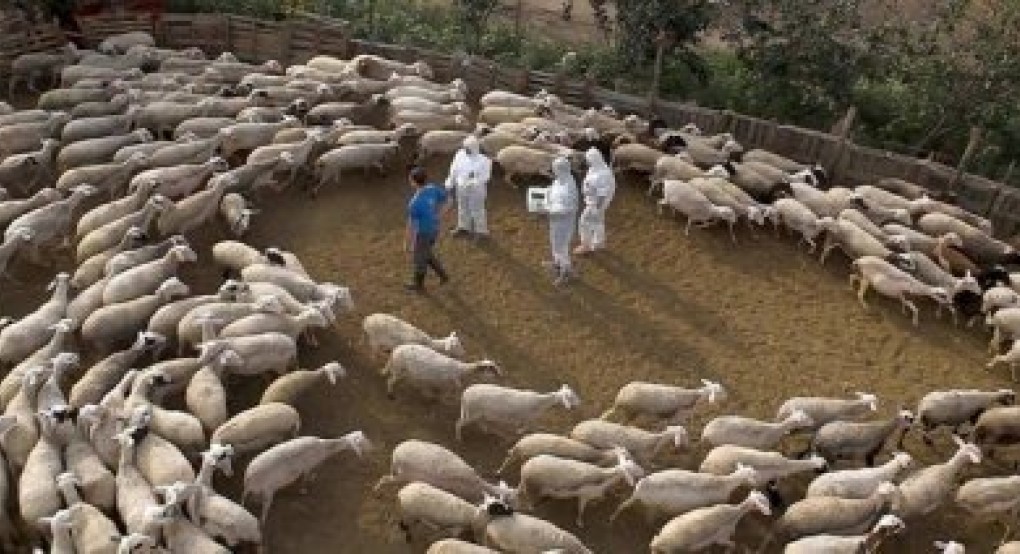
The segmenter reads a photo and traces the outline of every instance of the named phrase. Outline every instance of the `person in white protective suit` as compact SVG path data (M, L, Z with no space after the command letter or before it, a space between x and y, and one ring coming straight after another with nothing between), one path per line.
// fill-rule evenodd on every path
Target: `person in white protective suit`
M462 148L454 156L445 185L447 189L455 191L457 210L457 226L452 232L456 235L465 235L472 233L480 237L488 236L486 209L487 186L491 175L491 160L480 151L480 143L475 135L470 135L465 138Z
M547 193L547 211L549 218L552 261L551 266L555 274L555 282L557 286L565 284L573 274L570 247L575 229L579 202L578 188L571 171L570 163L564 157L558 157L551 162L554 179Z
M581 191L585 207L581 214L578 225L580 244L575 250L574 254L587 254L605 247L606 237L605 223L606 211L615 194L616 186L615 177L612 171L605 162L600 152L596 148L591 148L586 151L585 156L588 166L588 170L582 184Z

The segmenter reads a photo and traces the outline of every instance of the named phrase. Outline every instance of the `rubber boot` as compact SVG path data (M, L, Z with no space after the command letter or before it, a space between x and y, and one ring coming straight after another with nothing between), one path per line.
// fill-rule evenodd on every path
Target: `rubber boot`
M425 273L415 273L412 282L405 284L405 289L409 291L414 292L421 294L425 292L424 284L425 278Z

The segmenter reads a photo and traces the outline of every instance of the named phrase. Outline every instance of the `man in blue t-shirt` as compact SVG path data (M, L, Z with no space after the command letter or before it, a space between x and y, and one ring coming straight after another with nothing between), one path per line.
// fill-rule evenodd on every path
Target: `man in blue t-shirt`
M440 229L440 216L448 210L448 194L444 188L428 182L427 173L423 167L414 167L409 174L409 182L415 191L408 205L408 220L405 250L412 252L413 272L413 281L406 285L406 289L420 293L424 292L424 284L427 270L430 266L439 278L441 286L449 280L448 275L435 254L434 249Z

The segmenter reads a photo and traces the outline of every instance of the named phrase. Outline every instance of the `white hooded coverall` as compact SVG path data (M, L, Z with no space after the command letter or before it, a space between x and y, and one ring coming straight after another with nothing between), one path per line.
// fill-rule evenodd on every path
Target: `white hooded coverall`
M571 272L571 256L570 245L572 241L576 223L579 200L578 188L571 172L570 164L565 158L559 157L552 162L552 167L554 179L547 192L547 204L550 227L550 240L553 263L559 278L563 277Z
M582 250L592 250L604 247L606 241L605 218L606 211L614 196L616 187L615 176L602 157L601 153L596 148L591 148L584 154L589 168L582 184L582 191L585 207L580 217L578 231Z
M463 149L458 150L451 164L445 185L448 190L455 189L458 216L457 231L468 231L483 235L488 233L485 203L487 194L487 187L491 174L491 160L480 152L480 145L476 136L470 135L464 139Z

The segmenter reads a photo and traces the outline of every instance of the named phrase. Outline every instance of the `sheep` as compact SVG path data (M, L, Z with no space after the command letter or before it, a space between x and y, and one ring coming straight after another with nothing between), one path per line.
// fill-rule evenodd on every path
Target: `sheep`
M395 347L406 344L417 344L427 346L439 352L456 357L463 357L464 349L456 332L452 332L449 336L441 339L436 339L412 325L389 314L376 313L368 316L364 319L362 327L365 333L367 342L372 350L384 352L392 351Z
M0 161L0 185L11 190L19 190L22 195L28 195L36 190L36 185L40 183L49 183L55 169L55 157L61 146L60 141L53 139L42 139L40 150L24 153L11 155Z
M681 154L660 156L656 159L655 164L652 170L650 185L647 195L651 196L655 190L660 189L664 181L671 180L690 181L690 180L705 176L705 172L690 162L689 158ZM650 152L648 157L655 157ZM623 149L622 145L618 150Z
M728 475L714 475L674 469L653 473L638 480L629 498L619 505L610 518L610 522L614 521L625 511L634 507L641 507L650 515L665 515L672 517L696 509L727 502L735 490L743 486L755 486L757 470L738 464L737 468Z
M219 131L223 138L220 148L222 157L229 159L237 152L254 150L259 147L271 144L274 136L281 130L297 128L301 123L293 116L287 116L279 123L236 123Z
M48 77L50 87L56 87L62 67L72 64L77 56L73 44L69 44L57 52L31 52L19 55L11 61L10 69L11 73L8 82L8 96L12 98L18 81L24 81L27 90L33 93L38 92L37 79L41 77Z
M738 416L722 416L709 421L702 430L701 441L715 447L724 444L730 444L763 450L775 449L786 435L801 429L811 428L814 424L810 417L802 410L793 410L789 416L778 422L766 422Z
M277 378L265 389L258 404L267 404L275 402L294 405L297 399L302 393L322 384L336 385L338 380L346 376L346 370L337 362L330 362L315 370L308 370L294 371Z
M1020 553L1020 541L1011 541L1001 545L995 550L994 554L1015 554Z
M250 227L251 223L251 217L259 212L259 210L250 208L246 199L241 195L237 193L226 193L220 200L218 206L219 215L225 220L231 232L235 236L240 237L245 235ZM228 188L237 182L235 178L228 182Z
M792 173L804 170L808 167L802 164L765 150L753 149L743 154L742 158L745 162L750 161L754 161L764 163L780 169L788 173Z
M661 214L664 207L668 207L677 212L683 213L687 220L684 231L685 236L689 235L690 228L693 223L697 223L699 227L707 227L720 220L727 222L732 241L736 243L733 226L736 222L736 213L732 208L725 206L716 206L702 193L698 189L686 182L668 180L663 183L663 197L659 202L659 213Z
M988 219L961 207L934 199L927 196L923 196L912 201L909 209L913 214L924 213L940 213L958 219L971 226L975 227L989 235L992 235L992 224Z
M117 346L121 346L143 328L157 309L170 302L176 297L186 297L190 289L176 277L169 277L152 293L121 302L106 305L92 313L86 318L81 327L81 335L84 340L92 345L97 352L106 353L113 351Z
M65 318L47 327L46 331L51 333L47 342L9 370L0 383L0 405L6 406L17 393L21 385L22 380L27 370L39 366L46 366L51 368L55 357L72 355L69 351L74 349L70 339L73 332L73 322Z
M75 486L81 489L81 495L88 504L103 511L111 511L115 508L116 490L115 477L107 467L89 438L77 428L72 427L63 439L65 463L68 471L73 473ZM72 410L66 406L60 406L52 411L65 421L69 420ZM68 493L61 485L59 476L57 484L66 500ZM77 497L77 488L73 491Z
M1020 293L1010 287L1000 285L991 288L985 291L982 296L982 301L981 312L987 314L991 314L1003 308L1009 308L1020 307Z
M883 465L858 469L852 469L830 472L815 478L810 484L806 493L806 497L835 497L857 499L862 499L872 495L881 482L894 481L913 465L913 458L908 454L899 452L895 454L892 458Z
M455 426L457 440L461 440L463 427L472 423L482 425L500 432L515 435L523 434L534 421L550 408L558 404L569 410L580 405L580 399L568 385L562 385L556 392L540 393L534 391L513 389L489 384L474 384L464 390L461 397L460 415Z
M773 203L775 221L784 225L789 229L801 234L801 240L809 245L809 253L813 253L817 245L815 239L823 230L815 213L805 205L793 198L782 198Z
M875 395L869 393L857 392L854 399L829 398L825 397L793 397L784 402L778 410L776 420L788 419L794 410L801 410L809 416L813 424L809 429L815 431L830 422L841 420L860 420L876 411L878 399Z
M855 260L852 264L853 270L851 277L851 285L860 284L857 293L858 298L862 306L868 308L864 298L870 287L874 287L876 291L886 296L899 300L905 312L909 309L912 314L912 322L916 327L919 323L919 316L918 309L914 303L907 299L907 295L926 296L931 298L941 305L949 305L952 301L946 289L941 287L933 287L923 283L883 259L872 256L865 256Z
M888 237L879 225L874 222L864 213L854 208L848 208L839 212L837 218L841 220L845 220L850 222L879 241L886 244Z
M438 536L460 536L472 528L476 513L476 506L456 496L424 482L412 482L402 487L397 495L400 526L410 541L412 526L421 525L438 532Z
M544 454L601 465L612 463L616 458L616 454L610 449L600 449L578 440L558 435L543 433L536 433L526 435L517 441L514 446L509 449L507 456L497 471L501 475L506 469L518 461L525 460Z
M20 228L9 238L4 240L0 245L0 276L5 275L13 281L13 277L7 271L8 267L17 254L33 240L34 234L30 229L24 228Z
M469 120L460 114L449 115L405 110L396 113L391 116L391 124L395 127L399 127L403 125L411 125L420 133L424 133L435 130L469 130Z
M116 254L110 258L106 265L106 272L107 278L111 278L133 268L163 258L172 248L189 245L183 236L176 235L157 243L148 245Z
M139 227L131 227L124 235L119 243L110 249L95 255L80 263L71 279L72 286L78 290L83 290L103 278L106 266L110 259L119 253L143 246L146 236Z
M173 102L164 100L152 102L140 107L135 114L134 120L137 127L146 129L152 132L153 136L161 139L173 136L176 128L186 121L199 117L209 115L198 102Z
M153 475L162 474L166 477L159 480L159 484L173 483L174 478L187 479L191 470L187 463L178 464L182 470L159 462L169 457L184 459L181 455L171 456L179 451L191 453L199 450L203 447L205 438L201 423L197 418L186 412L166 409L152 403L151 395L155 388L172 382L170 376L151 367L135 379L130 392L125 400L124 413L130 415L134 425L144 430L153 429L153 436L138 443L138 464L149 480L154 481ZM153 460L153 465L143 464L143 460Z
M351 121L362 123L384 120L389 113L391 102L381 95L373 95L363 103L347 102L322 102L307 110L304 120L307 125L331 126L333 130L351 125ZM443 108L445 110L423 112L437 115L450 116L456 115L460 112ZM417 133L411 133L411 137Z
M531 97L497 89L498 90L492 90L482 95L479 100L479 105L484 107L495 106L529 108L533 108L542 104L542 100L536 97Z
M463 85L463 81L459 81L452 83L446 88L440 89L411 85L402 85L391 88L384 93L384 96L391 101L403 98L413 98L424 99L433 102L443 104L455 102L464 102L466 99L466 86ZM490 105L483 102L487 95L483 95L482 100L480 105L484 107Z
M39 433L38 417L36 410L38 392L49 376L49 368L42 366L27 369L21 379L21 387L5 408L0 431L0 444L13 474L17 474L23 469L32 450L38 441Z
M1004 514L1014 517L1020 507L1020 476L990 477L973 479L960 486L955 495L955 504L961 507L973 516L994 517ZM1008 522L1004 522L1005 530L1003 540L1009 536L1011 527Z
M198 347L200 343L214 337L207 337L204 332L211 320L215 320L216 331L221 326L255 313L265 312L272 313L279 313L283 311L283 307L276 297L270 296L262 296L254 297L249 288L244 290L245 298L222 298L207 302L198 303L180 317L175 329L178 343L182 353L185 347L192 346Z
M118 533L117 526L95 506L82 500L77 489L82 485L75 473L67 471L57 476L57 485L71 518L72 541L77 552L91 552L111 554L115 551L110 538Z
M959 449L948 461L923 468L907 477L899 486L900 498L894 508L894 513L904 519L927 515L952 498L958 476L967 463L977 464L981 462L981 450L977 445L955 438Z
M457 539L442 539L431 544L425 554L496 554L496 551L486 547L467 542ZM472 506L472 514L475 514L475 510Z
M231 179L212 180L205 189L193 193L174 203L168 203L163 211L157 218L156 225L159 235L164 237L172 235L185 233L199 228L215 216L226 190L232 183Z
M188 245L178 245L172 247L160 258L137 266L111 276L103 291L103 304L107 306L129 301L148 294L155 290L164 282L178 272L181 264L197 262L197 255Z
M154 150L150 153L147 164L147 168L168 168L183 165L201 165L216 157L221 139L218 135L207 139L197 139L178 141ZM215 169L222 171L227 168L220 162Z
M635 171L645 173L655 173L660 159L666 157L665 153L640 143L628 143L615 147L612 152L611 166L614 171ZM663 177L666 172L665 169L659 177Z
M48 377L37 393L36 404L36 410L56 410L60 407L66 405L66 399L60 387L60 383L69 372L77 370L80 366L80 356L72 352L62 352L45 362L48 372ZM58 424L64 421L58 417Z
M644 475L642 468L633 461L625 449L616 448L616 465L610 468L604 468L584 462L543 454L534 457L525 462L521 469L521 480L519 486L519 500L532 506L543 497L564 498L577 498L578 504L577 525L583 528L583 513L587 504L604 496L609 489L622 481L632 486L636 480Z
M403 441L395 447L391 455L390 473L379 479L373 490L378 491L389 485L416 482L423 482L455 495L469 502L478 502L486 495L495 495L505 499L512 504L516 502L516 491L502 482L494 485L483 480L474 469L456 454L437 444L412 439Z
M358 54L351 59L348 67L354 68L358 75L373 79L384 80L394 75L418 76L427 79L432 79L434 75L432 69L426 62L420 61L408 64L385 58L381 56L370 54ZM312 66L311 61L307 65Z
M186 135L190 135L202 139L207 139L213 137L237 123L235 119L226 117L197 117L182 122L176 127L172 136L176 141Z
M227 350L220 354L217 359L205 365L194 374L189 381L185 394L185 402L188 409L201 423L204 430L208 433L212 433L224 423L228 417L226 401L226 393L223 381L223 375L229 366L239 365L242 361L239 355L233 351Z
M795 503L788 508L778 521L773 532L763 540L763 547L776 538L791 541L812 535L829 534L843 536L860 534L871 528L894 506L898 491L896 486L889 482L882 482L869 497L861 499L850 499L834 497L810 497Z
M716 544L733 548L732 536L738 523L746 514L756 511L768 516L771 512L769 502L764 495L757 491L752 491L743 502L735 505L723 504L697 509L678 516L669 521L653 538L650 545L652 554L667 554L679 552L699 551Z
M224 240L214 244L212 248L212 258L218 266L222 267L231 272L240 273L245 267L255 264L263 264L267 262L265 256L258 250L242 242L230 240Z
M381 372L387 379L387 389L390 396L398 382L408 381L415 387L432 391L438 396L461 389L464 377L472 373L491 372L497 377L503 374L497 363L487 360L471 363L463 362L420 344L410 343L397 345L392 351L388 360Z
M260 189L266 187L283 188L274 179L277 174L284 173L290 174L301 167L294 164L294 156L289 152L282 152L275 158L271 158L255 162L250 162L236 168L220 174L212 179L229 179L231 184L227 188L233 193L255 193Z
M117 510L129 533L140 533L146 531L145 513L157 505L155 496L149 483L136 466L134 460L136 440L133 436L140 434L137 429L129 428L117 436L120 446L119 460L116 474L117 492Z
M131 177L147 163L147 155L139 153L131 156L124 161L78 167L64 172L56 182L55 189L65 192L71 190L77 186L88 184L101 191L107 192L111 200L118 198L124 193Z
M68 122L63 128L59 137L62 143L66 145L84 140L128 133L132 130L132 126L135 108L130 108L127 113L123 114L78 119Z
M718 475L726 475L733 472L741 464L752 467L758 472L757 479L757 486L772 486L772 482L803 472L824 470L827 466L826 461L817 455L804 459L790 459L777 452L764 451L733 445L723 445L714 448L706 455L701 464L698 471ZM770 489L771 493L778 495L775 491Z
M555 154L537 149L531 146L515 145L510 145L498 151L495 157L495 161L504 172L504 180L512 186L518 187L518 176L537 176L549 179L553 177L551 170L552 161L556 158Z
M362 130L356 129L346 132L333 143L337 146L348 146L362 144L399 143L406 138L415 136L417 132L412 125L406 124L395 129L385 131L368 129ZM463 133L460 131L433 131L433 133L441 132L444 133Z
M307 342L313 346L317 345L313 333L314 329L325 327L334 321L329 307L323 303L308 305L297 314L261 312L252 313L225 325L219 332L219 338L233 338L273 332L281 333L290 337L296 341L302 336L308 337Z
M1014 249L1005 242L995 239L984 231L952 216L937 212L933 212L922 216L917 222L918 229L932 235L941 235L947 233L955 233L962 241L963 251L978 264L1001 264L1016 263L1020 261L1020 257Z
M944 426L951 427L958 433L964 423L975 423L983 412L997 405L1011 405L1015 403L1016 395L1012 389L1000 389L996 391L984 391L972 389L935 391L927 394L920 400L916 409L917 419L922 431L922 437L927 445L932 445L930 434L936 428Z
M107 37L98 45L97 50L100 52L110 54L125 54L132 48L138 46L151 47L155 47L155 41L151 34L143 31L132 31L124 33L112 35Z
M705 173L710 176L726 179L743 190L757 201L765 203L770 203L783 196L793 196L792 187L787 181L774 182L746 167L736 165L731 162L727 162L712 167Z
M131 157L137 154L143 154L146 158L146 162L142 167L149 167L148 157L159 150L172 145L188 143L198 141L198 137L192 134L185 134L174 141L158 140L126 146L118 150L115 154L112 161L114 163L122 163Z
M39 439L28 455L18 480L18 505L21 516L38 534L44 530L39 524L40 518L51 516L62 508L61 497L56 485L56 478L64 471L60 445L57 441L54 416L48 410L36 413L39 431Z
M970 432L970 442L984 448L988 448L990 455L994 454L994 447L999 446L1010 446L1017 443L1020 436L1020 407L1014 406L999 406L989 408L979 415Z
M72 537L72 518L70 509L60 509L50 516L44 517L39 519L37 524L42 529L47 529L50 534L50 553L71 553L75 551L75 547Z
M62 84L63 88L51 89L39 95L35 108L46 110L68 110L84 102L108 101L118 92L124 90L124 80L112 79L104 82L95 82L87 87L85 82L80 86L73 87L69 84ZM93 68L77 66L64 67L61 73L66 74L73 80L81 80L80 77L88 73L111 74L118 76L140 75L141 71L130 71L112 70L105 68Z
M870 531L862 535L846 536L829 535L827 534L804 537L787 544L784 549L784 554L816 554L820 553L835 554L855 554L861 552L872 552L888 537L903 530L904 524L901 519L891 514L885 514L879 518Z
M90 314L103 306L102 299L102 293L109 279L108 277L104 277L87 288L79 292L68 305L66 311L67 318L71 320L74 328L79 329L83 322L87 319Z
M385 174L388 166L397 154L399 147L396 143L386 143L382 144L358 144L336 148L322 155L315 163L315 171L319 178L317 184L311 188L310 192L314 197L322 187L330 183L341 184L341 173L346 170L362 169L367 176L369 169L375 169L381 174Z
M437 156L452 156L461 148L464 140L470 133L465 131L453 130L434 130L421 135L418 142L417 162L422 163ZM482 147L485 151L484 139ZM493 153L486 150L490 155Z
M153 139L152 134L144 129L138 129L126 134L85 140L63 147L57 157L57 166L60 172L83 166L106 163L111 161L118 150L129 145L149 142ZM148 163L152 163L151 157Z
M47 289L53 292L51 298L30 314L0 329L0 362L11 364L19 362L44 345L50 337L50 327L65 318L68 309L70 276L66 273L58 273Z
M87 404L93 404L99 402L105 394L111 390L140 359L146 353L159 351L165 343L166 339L161 335L148 331L139 331L136 340L128 349L111 354L93 365L75 382L70 391L68 404L73 409L79 409Z
M250 153L247 159L246 164L255 164L264 163L270 160L275 162L280 161L285 153L290 155L285 159L290 169L287 183L293 183L299 170L304 167L313 159L313 151L317 150L326 144L326 136L322 133L310 132L306 139L298 143L292 144L273 144L257 148Z
M862 422L832 421L819 428L812 439L811 450L832 463L839 459L849 459L863 458L868 467L872 467L876 456L891 436L900 433L896 447L900 447L904 436L914 421L914 414L908 410L900 410L898 414L886 421Z
M233 368L232 374L254 375L271 371L281 374L296 366L297 350L296 340L287 335L276 332L268 332L255 335L217 339L203 342L200 346L200 363L207 363L224 350L229 349L234 351L242 357L243 363Z
M156 183L153 193L172 199L184 198L199 189L213 174L225 171L230 167L221 157L213 157L202 163L198 164L183 164L171 167L161 167L144 171L136 175L129 184L129 192L142 183L148 181L155 181Z
M264 282L274 284L284 289L300 302L309 302L326 301L332 307L339 305L343 309L348 311L353 310L353 302L349 288L339 286L329 283L316 283L307 277L293 270L275 265L261 264L253 264L242 268L241 273L242 280L248 283L257 283Z
M11 199L0 201L0 228L8 228L10 223L23 215L55 202L61 200L62 196L59 191L53 188L43 188L27 198L23 199Z
M683 424L700 403L714 404L726 400L727 393L721 384L702 379L702 387L695 389L687 389L675 386L634 381L623 386L618 392L611 407L601 415L602 419L610 419L620 415L625 423L644 418L669 424Z
M928 190L916 184L897 178L887 177L878 180L874 186L878 188L908 199L909 200L917 200L928 194Z
M241 543L250 543L261 546L262 537L258 520L239 504L221 495L213 493L207 486L196 481L195 483L178 482L170 486L157 488L157 493L165 498L168 505L173 505L179 508L188 507L188 513L193 524L201 528L204 532L212 537L221 539L232 548Z
M210 437L210 443L231 446L237 454L262 451L266 447L296 436L300 428L300 417L295 409L287 404L277 403L267 403L258 405L234 415L215 430Z
M597 448L605 449L620 446L624 447L642 463L646 466L670 444L679 451L688 445L688 436L686 430L680 426L669 426L660 432L650 432L634 427L613 423L599 419L593 419L581 422L574 427L569 434L570 438L583 442Z
M476 513L475 521L476 533L484 537L485 544L493 546L502 552L561 552L571 554L592 554L590 550L574 536L549 522L532 516L516 513L506 501L486 495Z
M336 439L327 439L315 437L298 437L272 447L256 456L252 460L246 469L244 477L244 490L241 501L242 505L250 495L260 498L262 505L260 521L265 524L274 494L282 488L301 479L303 486L314 480L318 466L331 457L345 450L353 450L360 458L372 445L361 431L355 431Z

